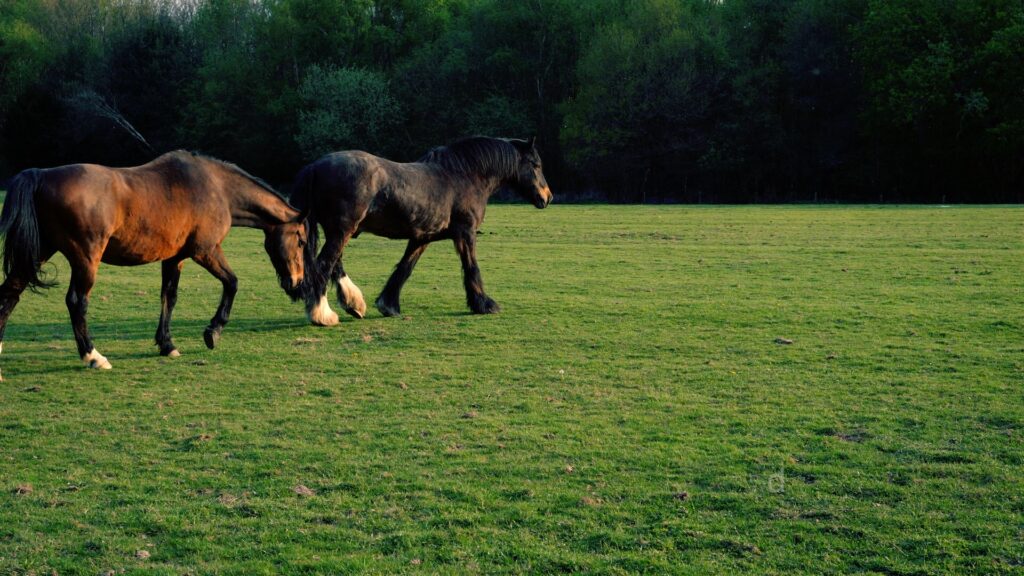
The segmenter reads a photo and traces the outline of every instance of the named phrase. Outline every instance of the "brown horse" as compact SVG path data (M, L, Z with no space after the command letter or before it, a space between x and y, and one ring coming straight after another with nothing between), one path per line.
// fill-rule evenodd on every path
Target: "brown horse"
M169 328L183 262L190 257L223 283L222 301L204 334L205 343L212 350L228 320L238 282L220 246L232 225L259 228L265 232L265 248L277 272L282 287L294 300L299 298L304 280L305 215L292 207L268 185L232 164L182 151L165 154L140 167L112 168L85 163L48 169L28 169L12 179L0 218L0 233L4 234L3 266L6 278L0 289L0 349L8 318L26 287L36 289L53 285L40 276L40 267L58 251L66 257L71 267L71 280L66 299L79 354L88 367L110 369L112 364L93 347L86 322L87 303L101 262L124 267L162 261L161 314L155 338L161 355L178 356Z
M533 140L523 140L471 137L432 150L415 163L397 163L359 151L332 152L300 170L291 198L293 205L308 211L306 265L308 276L305 292L307 314L313 325L337 325L338 317L327 302L328 279L336 283L340 306L353 316L363 318L366 308L362 293L345 273L341 260L347 242L364 230L391 239L408 239L407 249L375 304L384 316L400 315L399 293L429 242L451 238L461 258L468 306L476 314L497 313L499 305L485 294L475 251L476 232L483 220L488 198L499 188L510 188L539 208L545 208L552 199ZM324 248L316 255L318 223L324 230Z

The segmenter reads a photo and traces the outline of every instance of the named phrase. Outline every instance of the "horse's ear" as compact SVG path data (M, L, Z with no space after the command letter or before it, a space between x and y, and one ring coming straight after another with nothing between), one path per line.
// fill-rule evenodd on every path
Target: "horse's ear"
M528 141L528 148L531 150L535 149L536 137L537 136L532 136Z

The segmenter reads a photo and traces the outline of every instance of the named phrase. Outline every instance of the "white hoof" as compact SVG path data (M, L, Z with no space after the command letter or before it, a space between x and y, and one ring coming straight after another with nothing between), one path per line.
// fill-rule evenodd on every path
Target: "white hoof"
M331 309L327 297L322 295L317 305L311 310L307 312L307 316L312 324L320 326L333 326L339 324L339 319L338 314Z
M168 357L173 358L177 358L181 356L180 352L176 349L172 349L168 354Z
M87 367L97 369L111 369L112 367L109 361L94 348L92 350L82 357L83 362L85 363Z
M362 292L351 280L346 274L338 280L339 295L342 305L348 313L360 319L365 317L366 306Z

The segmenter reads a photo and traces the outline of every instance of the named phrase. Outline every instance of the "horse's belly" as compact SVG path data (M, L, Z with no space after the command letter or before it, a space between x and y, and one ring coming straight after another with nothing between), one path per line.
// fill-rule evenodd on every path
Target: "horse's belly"
M177 242L171 239L153 235L141 235L130 242L124 241L116 236L111 238L102 256L102 262L115 265L126 266L145 264L169 259L179 253L184 242Z
M367 231L373 234L391 239L399 239L422 238L434 236L444 231L449 226L449 220L437 210L424 210L420 211L410 210L394 205L372 206L359 226L359 232Z

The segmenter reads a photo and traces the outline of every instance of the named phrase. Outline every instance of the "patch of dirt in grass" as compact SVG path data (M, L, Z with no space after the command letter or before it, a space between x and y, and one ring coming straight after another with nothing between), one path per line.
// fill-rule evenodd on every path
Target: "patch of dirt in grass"
M834 435L841 440L848 442L861 443L866 439L870 438L870 434L864 430L852 430L854 431L838 432Z

